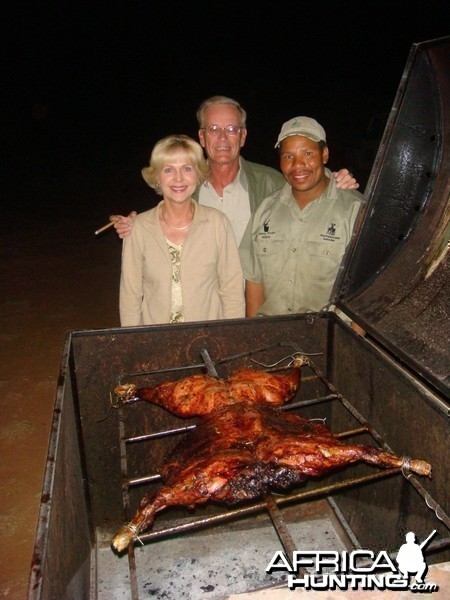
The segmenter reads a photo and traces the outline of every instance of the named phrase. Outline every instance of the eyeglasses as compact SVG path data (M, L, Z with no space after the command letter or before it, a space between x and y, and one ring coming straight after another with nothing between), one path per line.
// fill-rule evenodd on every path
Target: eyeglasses
M213 124L206 127L200 128L205 131L209 136L219 136L223 132L230 136L234 136L238 134L242 128L236 125L229 125L225 127L221 127L215 124Z

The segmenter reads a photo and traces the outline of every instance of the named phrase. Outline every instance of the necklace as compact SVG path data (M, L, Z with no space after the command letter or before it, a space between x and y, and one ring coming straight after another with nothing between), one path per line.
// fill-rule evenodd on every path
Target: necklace
M162 214L162 219L166 225L173 229L178 231L182 231L188 228L191 224L193 220L193 215L190 221L185 225L181 227L178 227L174 226L167 222L167 221L165 218L165 212L163 209Z
M163 215L163 221L171 228L178 231L181 231L187 229L191 224L193 219L193 217L189 223L181 227L177 227L172 225L166 221L165 217Z

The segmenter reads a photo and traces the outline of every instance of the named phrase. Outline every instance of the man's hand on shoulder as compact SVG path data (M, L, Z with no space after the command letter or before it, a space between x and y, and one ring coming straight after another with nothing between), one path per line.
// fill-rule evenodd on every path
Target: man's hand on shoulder
M133 218L137 215L137 211L131 211L128 216L118 215L112 215L109 217L109 221L114 222L114 228L119 238L123 239L131 234L133 223Z
M341 189L359 189L359 184L353 176L348 170L344 168L339 170L338 172L332 172L336 182L337 187Z

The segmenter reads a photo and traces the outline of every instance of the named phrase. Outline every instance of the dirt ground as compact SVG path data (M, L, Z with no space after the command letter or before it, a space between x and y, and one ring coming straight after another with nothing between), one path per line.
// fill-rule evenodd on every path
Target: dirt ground
M0 331L0 449L2 458L0 465L0 597L10 600L21 600L26 598L56 387L65 335L70 331L118 327L118 288L120 273L121 242L111 229L97 238L93 232L108 221L108 215L121 206L133 204L132 192L110 181L108 189L75 177L65 181L33 179L12 185L5 191L7 199L2 210L5 220L0 242L0 271L1 281L0 304L2 324Z

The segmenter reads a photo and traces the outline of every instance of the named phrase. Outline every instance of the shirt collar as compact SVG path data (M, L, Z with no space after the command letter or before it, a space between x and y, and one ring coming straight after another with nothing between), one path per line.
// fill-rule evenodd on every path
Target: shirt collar
M329 182L325 190L320 196L313 200L314 203L319 203L331 199L335 199L337 196L337 188L335 179L331 171L327 168L325 168L325 173L329 180ZM292 188L287 182L282 189L280 196L280 201L288 206L296 202L294 197L292 193Z
M239 170L237 175L235 179L232 183L239 182L239 183L245 191L246 192L248 192L248 183L244 168L243 167L242 158L240 155L239 160ZM207 188L211 185L207 178L203 184L203 185L206 189Z

